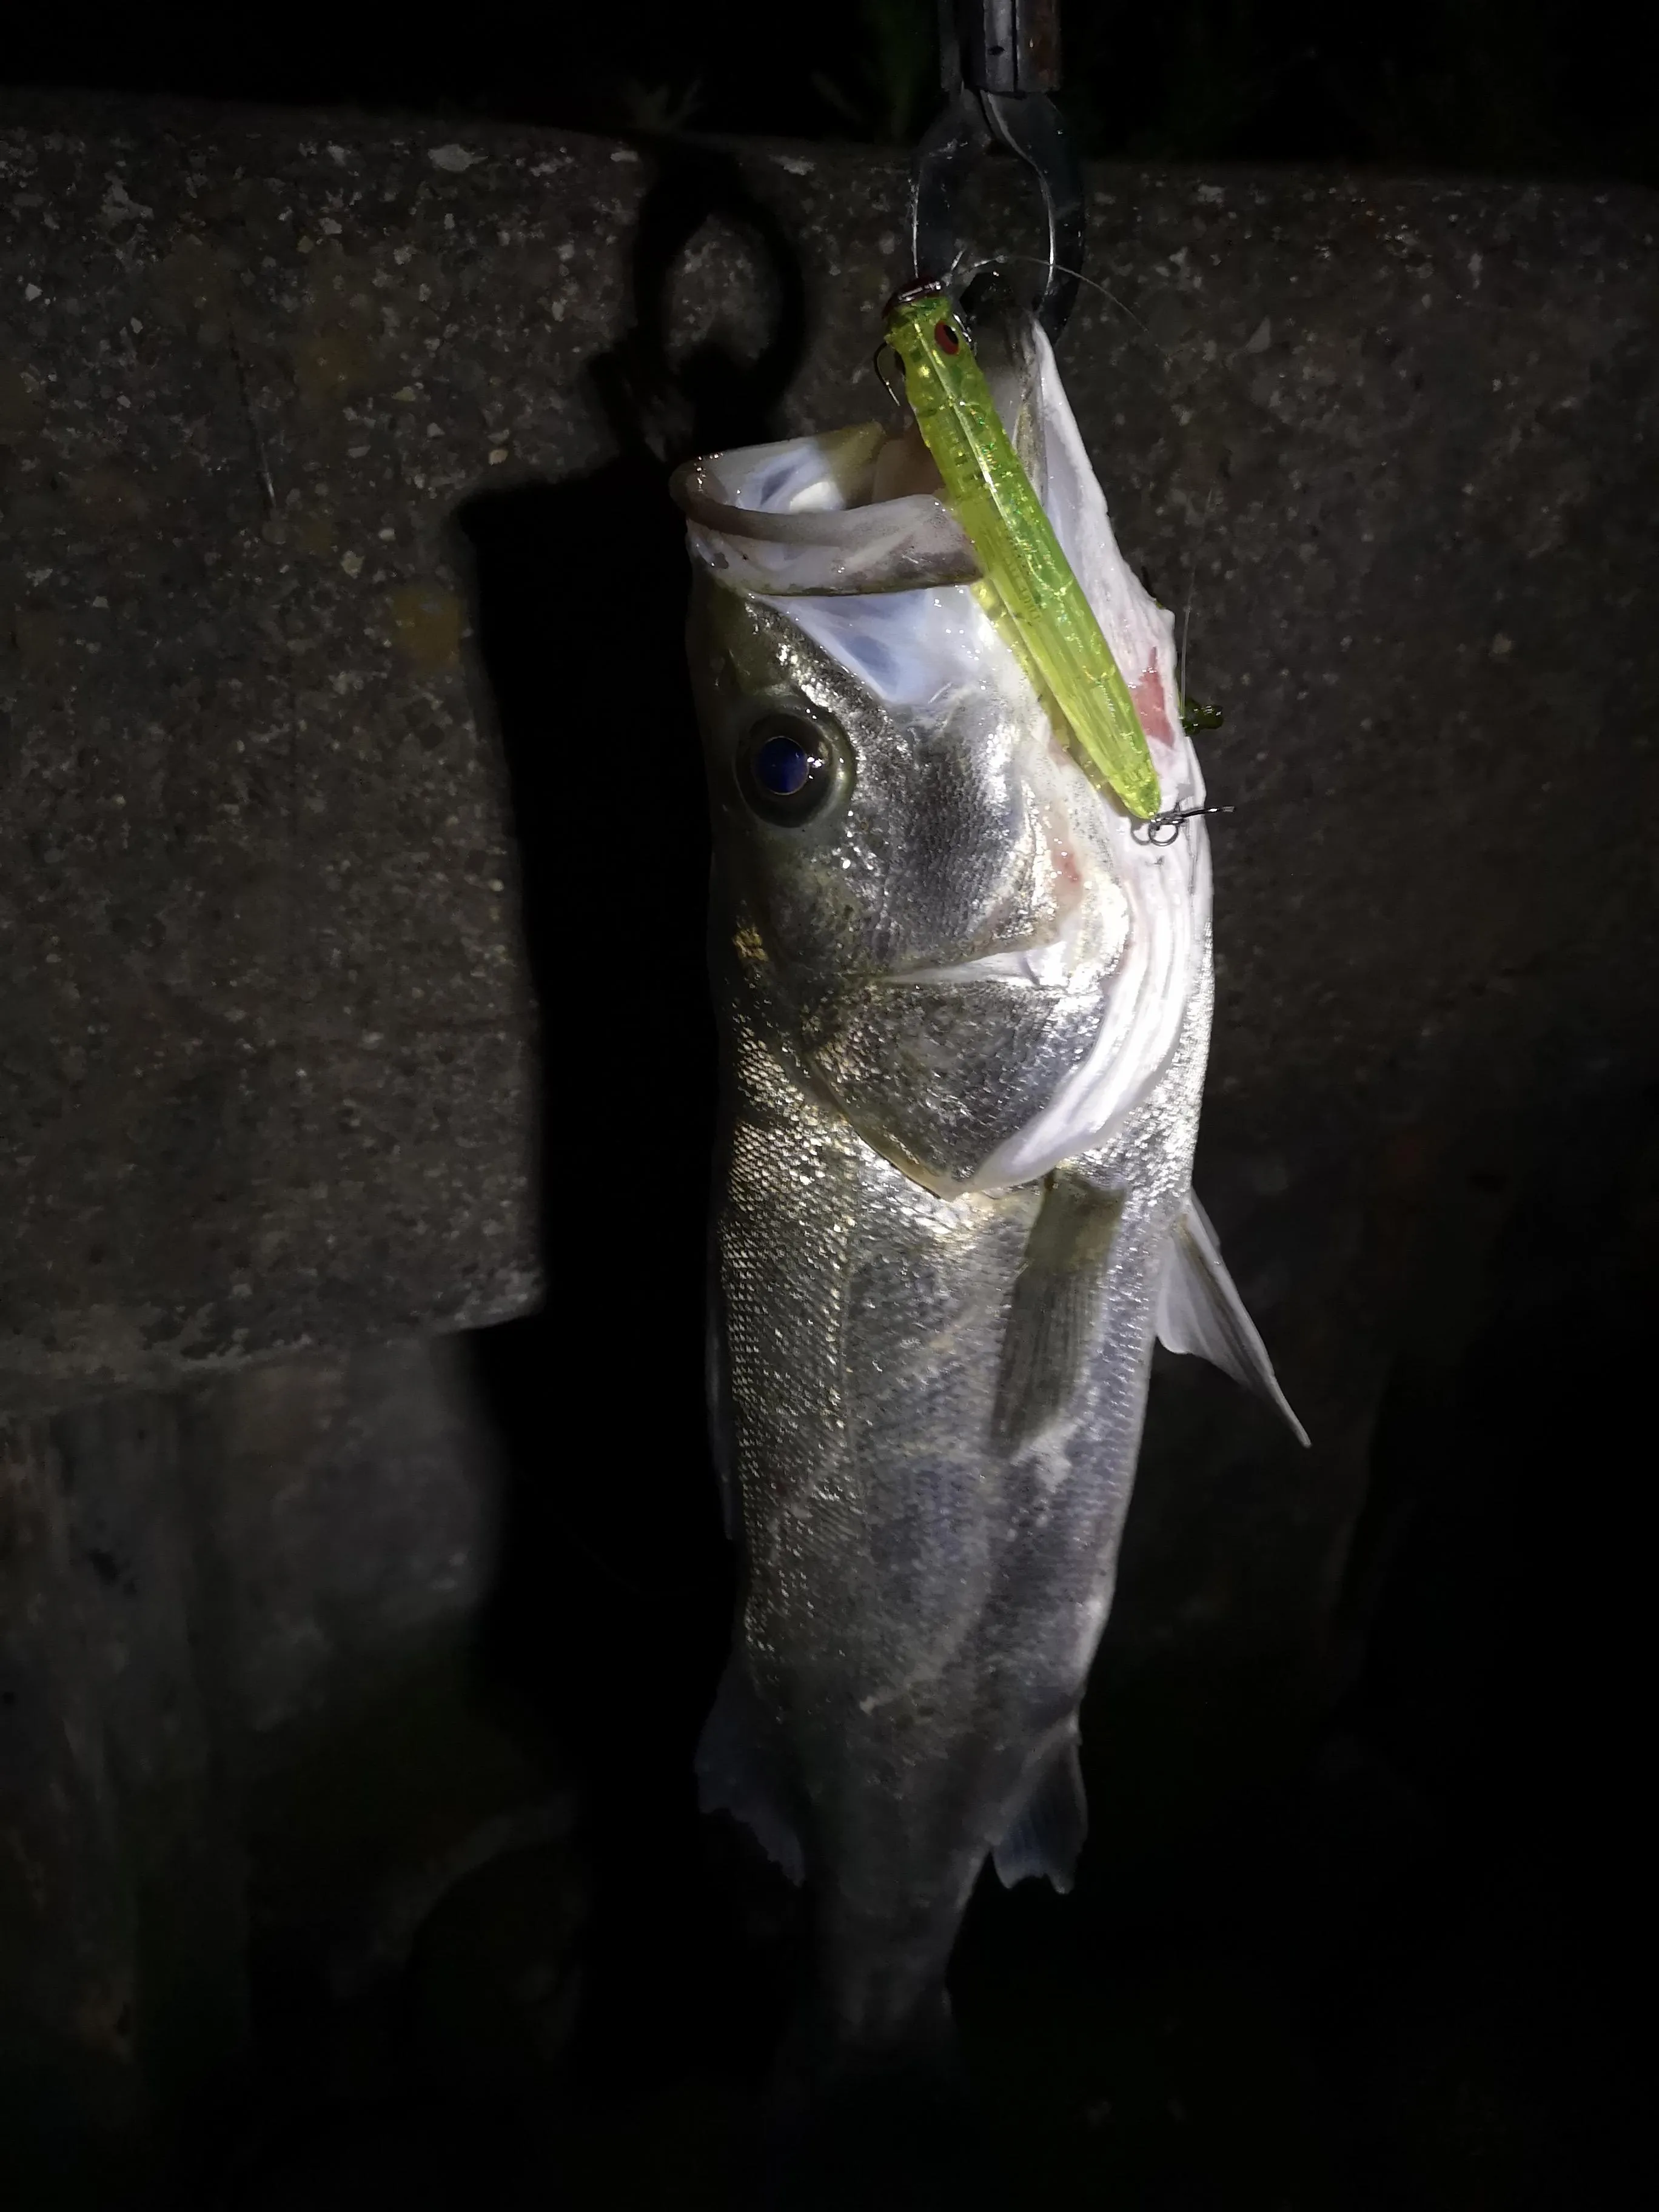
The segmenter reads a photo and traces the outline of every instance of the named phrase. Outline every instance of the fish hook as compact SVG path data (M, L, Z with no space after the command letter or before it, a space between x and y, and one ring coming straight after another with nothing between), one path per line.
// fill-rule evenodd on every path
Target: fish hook
M1194 817L1231 813L1236 811L1233 805L1205 805L1165 810L1134 824L1131 832L1133 841L1146 845L1163 848L1173 845L1178 838L1184 821Z
M876 349L872 357L874 371L902 422L908 405L901 366L896 389L889 363L897 361L898 356L884 337Z

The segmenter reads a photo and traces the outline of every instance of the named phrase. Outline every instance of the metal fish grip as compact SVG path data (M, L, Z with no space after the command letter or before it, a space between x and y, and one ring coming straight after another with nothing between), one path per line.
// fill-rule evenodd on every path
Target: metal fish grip
M1034 309L1051 340L1057 338L1075 303L1084 246L1085 206L1080 163L1050 94L1059 79L1058 0L940 0L940 40L945 105L915 149L910 205L912 259L916 281L949 281L965 256L956 218L966 179L980 159L1000 149L1013 155L1030 170L1042 194L1048 225L1048 275Z

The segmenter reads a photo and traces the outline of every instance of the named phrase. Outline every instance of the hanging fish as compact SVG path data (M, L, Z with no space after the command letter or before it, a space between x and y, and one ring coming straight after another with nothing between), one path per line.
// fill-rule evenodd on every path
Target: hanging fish
M941 2030L947 1962L969 1893L988 1855L1003 1879L1070 1884L1086 1824L1077 1753L1079 1705L1107 1616L1144 1413L1153 1340L1212 1358L1295 1421L1189 1186L1211 1011L1210 866L1202 819L1162 843L1143 831L1203 805L1203 784L1175 692L1172 625L1123 562L1042 331L1011 306L975 319L977 386L917 391L939 331L889 325L908 369L925 442L870 426L704 459L676 479L695 560L690 647L706 745L717 855L713 945L728 1091L712 1250L710 1373L715 1443L744 1584L734 1650L699 1753L702 1803L735 1814L814 1899L820 2033L848 2061L910 2051ZM927 419L935 404L977 412L962 436ZM987 453L1000 484L971 488Z

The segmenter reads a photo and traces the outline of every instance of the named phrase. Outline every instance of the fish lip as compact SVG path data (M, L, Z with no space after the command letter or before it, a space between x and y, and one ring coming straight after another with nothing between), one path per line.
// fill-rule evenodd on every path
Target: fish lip
M1080 968L1087 965L1097 939L1099 918L1090 898L1085 896L1062 902L1057 910L1030 917L1029 932L1021 940L994 942L988 951L959 962L922 961L886 971L882 979L888 986L921 983L951 986L992 981L1023 989L1066 989L1073 986ZM1048 934L1038 936L1036 930L1047 927Z
M1073 945L1065 934L1038 943L993 951L960 963L921 964L885 972L878 981L889 987L922 983L951 984L995 979L1029 988L1054 987L1066 981Z

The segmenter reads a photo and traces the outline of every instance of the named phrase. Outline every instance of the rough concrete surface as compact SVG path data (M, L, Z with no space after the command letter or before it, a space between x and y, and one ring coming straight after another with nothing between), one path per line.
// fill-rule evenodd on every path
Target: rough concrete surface
M20 2206L52 2202L114 2203L165 2173L173 2127L185 2126L191 2161L246 2081L252 2045L250 1960L308 1968L347 2002L374 1992L404 1960L423 1912L476 1863L563 1833L562 1800L471 1698L468 1655L474 1620L490 1581L499 1473L460 1346L441 1340L276 1360L172 1392L114 1397L0 1431L0 2179Z
M15 1398L168 1372L251 1350L508 1312L533 1295L526 1164L529 1021L500 785L447 526L469 493L513 478L562 479L602 459L608 441L582 374L628 319L627 249L652 165L634 149L578 138L13 95L0 149L6 227L0 304L5 1001L3 1365ZM1404 1121L1458 1068L1520 1052L1559 1010L1620 1022L1649 963L1629 932L1647 873L1636 793L1650 763L1654 656L1638 580L1651 538L1653 210L1646 197L1485 183L1112 173L1092 178L1091 267L1129 312L1088 292L1065 347L1069 384L1131 550L1191 623L1191 684L1229 710L1208 756L1216 793L1240 808L1217 832L1221 984L1213 1125L1268 1149L1282 1100L1310 1121ZM747 173L799 247L811 322L784 427L836 422L881 404L869 367L875 312L900 270L900 162L852 149L754 151ZM755 327L763 307L740 249L716 224L693 243L671 303L672 328Z

